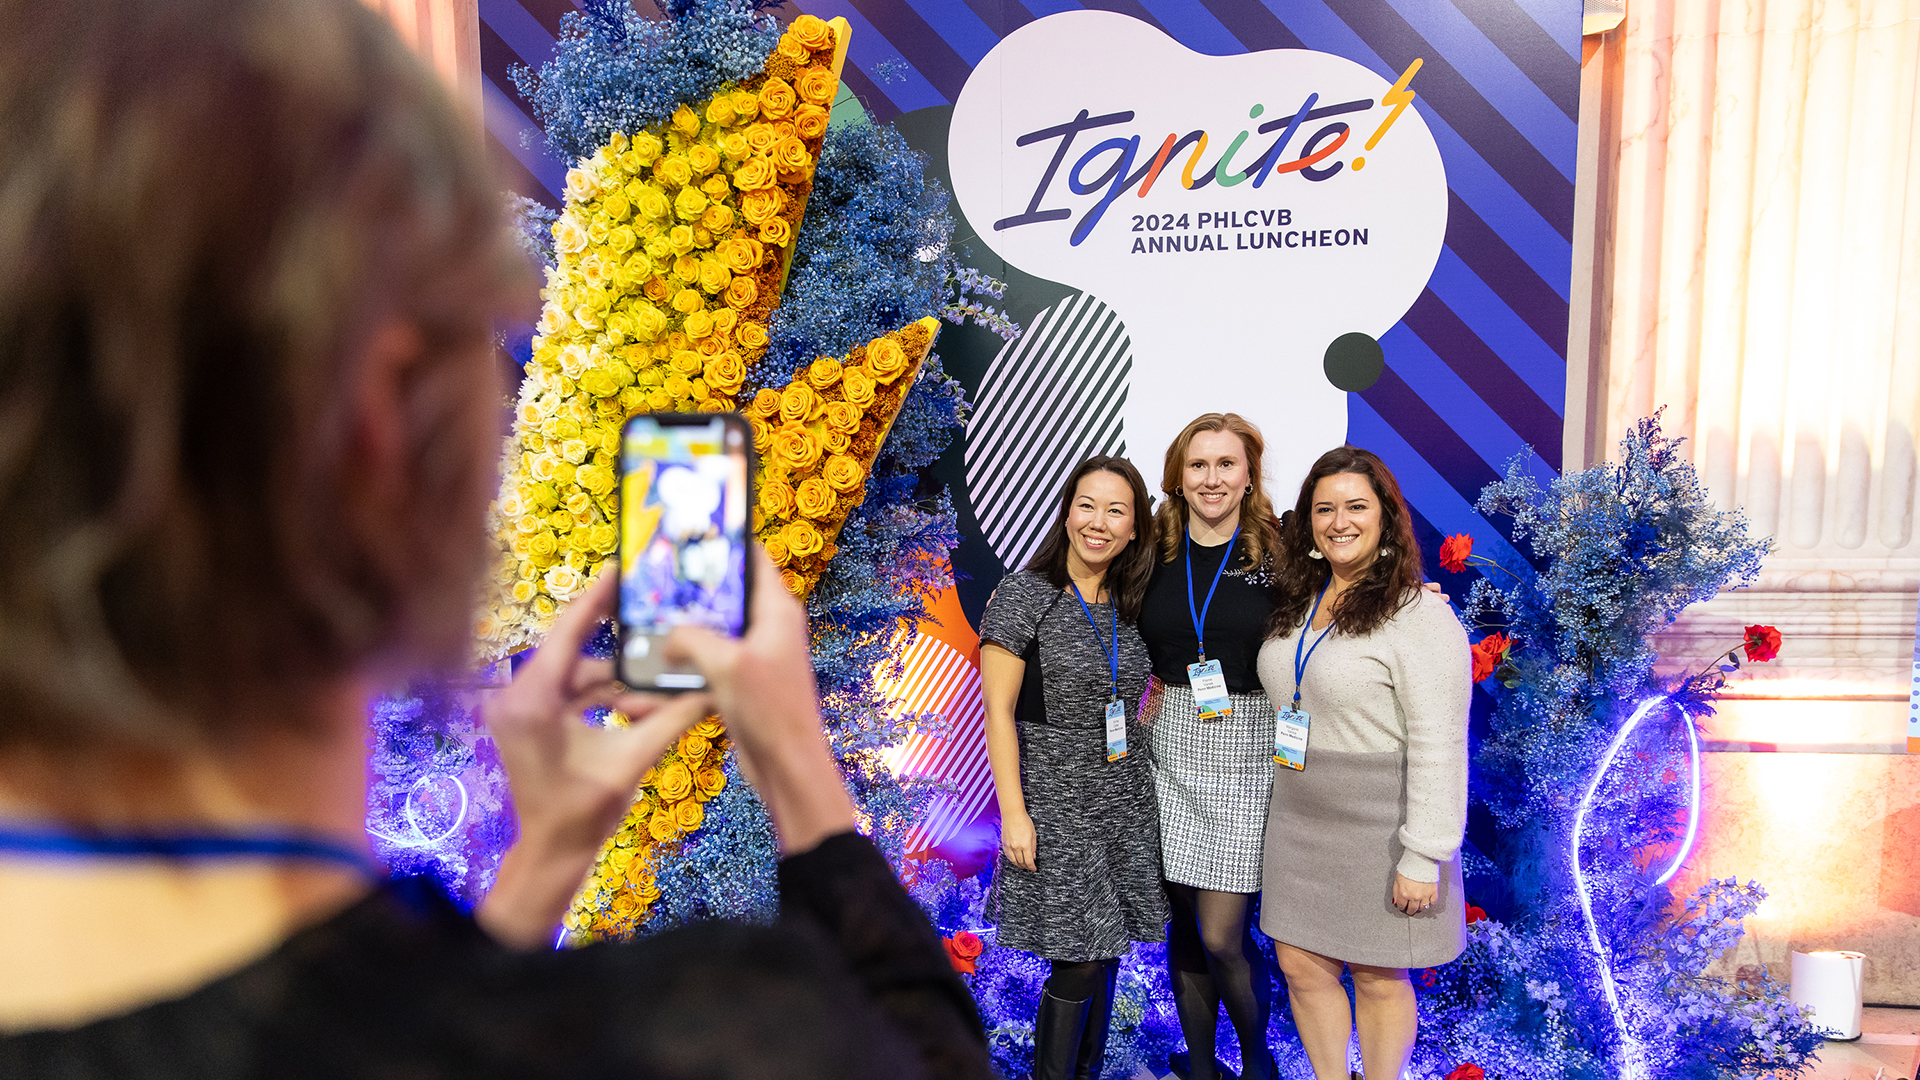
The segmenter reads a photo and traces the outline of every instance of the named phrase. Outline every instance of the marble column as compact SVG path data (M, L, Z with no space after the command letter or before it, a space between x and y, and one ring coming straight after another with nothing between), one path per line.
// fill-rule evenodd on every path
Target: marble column
M478 123L482 115L481 68L479 33L478 0L363 0L366 6L384 15L394 26L400 37L442 77L463 109Z

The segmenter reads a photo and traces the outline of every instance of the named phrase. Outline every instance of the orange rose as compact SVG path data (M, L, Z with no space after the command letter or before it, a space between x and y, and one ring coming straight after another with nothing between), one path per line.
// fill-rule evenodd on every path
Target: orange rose
M790 423L781 426L774 434L771 456L777 464L794 472L801 472L813 466L821 457L822 449L817 438L804 427L796 423Z
M863 410L872 404L876 386L872 378L866 371L859 368L848 368L843 372L842 383L842 392L846 400Z
M732 278L725 291L724 302L733 309L743 310L752 306L757 298L758 287L754 277L747 275L741 275ZM778 224L785 224L775 219Z
M808 588L804 577L792 569L782 569L780 573L781 581L784 588L797 598L804 598Z
M747 411L751 417L770 418L777 414L780 408L781 396L780 392L769 388L763 388L758 391Z
M675 822L684 830L690 832L698 829L703 822L704 816L703 806L692 798L678 804L674 809Z
M673 761L660 768L656 774L654 783L655 789L663 800L670 802L676 802L686 797L692 791L692 775L687 765L679 761Z
M890 338L879 338L868 344L865 365L869 373L880 383L891 384L903 374L907 366L907 355L897 342Z
M826 482L838 492L846 493L856 491L865 479L865 470L856 459L843 455L834 455L828 459L822 471L822 475Z
M803 14L795 19L787 29L788 33L810 50L819 50L834 44L835 39L833 27L816 16Z
M648 823L648 833L654 840L664 843L677 838L682 833L672 814L664 808L654 811Z
M833 99L837 86L837 81L830 70L825 67L816 65L808 68L800 73L795 85L799 97L804 101L812 104L824 106Z
M775 165L765 157L755 157L746 161L734 173L732 179L734 186L744 192L753 192L772 187L777 180L777 171ZM743 210L752 205L751 199L743 201Z
M850 435L858 431L863 415L861 408L846 401L835 401L827 404L825 414L826 423L830 431Z
M680 375L691 377L703 369L703 361L698 353L684 350L673 352L670 362L671 368Z
M756 153L765 153L771 150L780 137L780 133L773 125L766 123L756 123L748 128L745 133L750 149Z
M794 495L795 507L805 518L824 519L831 515L837 504L837 499L833 490L826 482L816 476L802 481Z
M752 321L742 321L734 331L735 339L741 348L749 352L756 352L766 347L770 340L763 325Z
M771 155L774 165L783 173L793 173L804 172L811 163L812 157L804 143L796 136L790 136L777 143Z
M717 767L706 767L695 772L695 787L701 793L710 798L718 794L726 788L727 780L724 771Z
M745 365L737 353L728 351L708 359L703 368L703 376L709 388L715 392L731 395L737 393L744 383Z
M776 120L786 117L798 103L796 93L786 81L778 78L770 78L762 85L759 94L762 115L769 120Z
M838 454L843 453L849 449L851 440L850 433L834 430L827 430L822 437L822 444L828 454Z
M716 202L708 207L700 219L700 225L712 233L720 233L732 227L734 223L735 213L733 209Z
M795 492L785 481L775 481L764 481L759 485L758 506L768 519L784 519L791 516L795 507Z
M811 387L803 383L795 383L786 388L781 395L780 419L786 423L806 422L815 419L824 408L824 403Z
M777 566L783 567L787 565L791 558L784 537L777 531L763 540L763 545L771 561Z
M761 226L759 238L764 242L778 246L784 247L791 243L793 234L791 225L783 218L776 217L768 220Z
M763 245L758 241L749 237L735 237L724 242L719 249L719 254L725 265L735 274L745 274L757 269L764 260L765 250Z
M819 552L824 546L825 538L811 521L801 519L789 523L781 532L786 541L790 555L795 558L802 558Z
M811 59L811 51L793 35L789 33L782 35L777 50L780 55L798 64L804 64Z
M812 104L803 104L796 109L793 118L797 135L802 138L810 140L820 138L827 129L830 118L829 110L821 106Z
M806 372L808 382L816 389L824 390L840 380L842 372L842 366L839 361L829 357L820 357L810 364Z

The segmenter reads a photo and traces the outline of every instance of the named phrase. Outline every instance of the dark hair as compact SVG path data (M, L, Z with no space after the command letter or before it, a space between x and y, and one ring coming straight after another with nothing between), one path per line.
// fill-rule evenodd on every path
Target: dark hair
M1239 438L1246 456L1251 492L1244 496L1240 508L1241 539L1237 546L1246 554L1246 566L1259 567L1270 558L1278 539L1279 524L1261 478L1265 442L1258 428L1235 413L1209 413L1192 420L1175 438L1166 451L1161 490L1166 498L1156 512L1154 522L1160 561L1168 564L1180 556L1187 529L1189 508L1181 491L1191 441L1199 432L1230 432Z
M1040 574L1057 587L1065 588L1068 583L1067 557L1070 546L1065 526L1079 482L1089 474L1103 470L1127 481L1134 504L1135 537L1108 565L1102 581L1123 621L1137 622L1153 564L1150 521L1144 515L1150 497L1143 478L1129 460L1119 456L1096 455L1083 460L1066 479L1059 496L1056 517L1044 541L1025 568Z
M383 20L354 0L52 0L0 8L0 742L179 744L242 725L297 724L258 707L359 672L387 678L416 665L458 662L468 648L478 575L486 566L485 505L497 482L494 453L475 454L500 429L500 390L490 322L525 296L529 270L504 237L502 206L474 128ZM391 450L399 482L370 492L365 424L357 398L373 343L399 326L414 334L418 359L393 373L403 441Z
M1416 597L1423 582L1422 558L1412 530L1410 514L1395 478L1377 455L1360 448L1345 446L1324 453L1314 464L1301 485L1295 507L1280 535L1280 554L1275 563L1274 610L1267 627L1270 638L1284 635L1305 621L1312 601L1332 576L1329 564L1308 554L1313 548L1312 523L1313 494L1320 479L1345 473L1367 476L1381 509L1381 534L1379 555L1358 582L1341 595L1332 612L1333 625L1344 635L1363 635L1379 628Z

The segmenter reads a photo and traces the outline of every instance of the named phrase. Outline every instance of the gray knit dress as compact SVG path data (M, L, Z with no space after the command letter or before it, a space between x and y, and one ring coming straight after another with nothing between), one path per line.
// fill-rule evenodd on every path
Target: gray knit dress
M1305 771L1277 767L1266 831L1261 929L1275 940L1346 962L1393 968L1428 967L1452 961L1464 949L1464 899L1458 854L1464 832L1467 798L1467 733L1471 664L1467 635L1448 604L1423 590L1382 628L1362 637L1329 633L1307 661L1299 706L1311 717ZM1297 630L1262 646L1257 667L1271 700L1282 707L1294 697ZM1395 872L1417 881L1439 883L1438 899L1422 913L1409 917L1391 904Z
M1119 624L1120 689L1127 716L1128 756L1112 763L1107 760L1104 715L1112 680L1106 649L1112 649L1113 607L1089 603L1099 637L1073 594L1026 570L1003 578L983 614L979 637L1028 660L1028 678L1016 716L1023 797L1036 830L1036 871L1015 867L1002 855L996 865L997 943L1053 960L1086 961L1122 956L1133 942L1164 941L1167 913L1160 883L1159 833L1147 735L1138 714L1149 666L1146 649L1133 625Z

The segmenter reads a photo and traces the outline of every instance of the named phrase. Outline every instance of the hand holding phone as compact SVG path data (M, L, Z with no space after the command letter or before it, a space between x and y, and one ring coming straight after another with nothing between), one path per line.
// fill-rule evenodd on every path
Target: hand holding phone
M704 689L706 678L690 664L669 660L664 649L666 636L677 626L699 626L737 637L745 633L752 566L747 556L753 468L751 428L732 413L658 413L633 416L623 430L620 483L618 665L620 680L637 689L673 692Z

